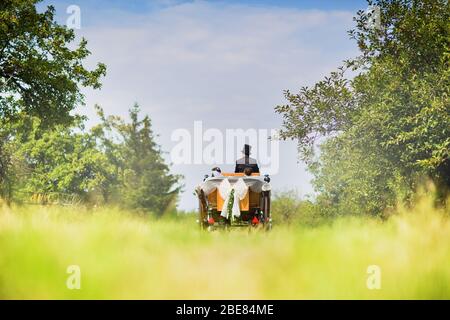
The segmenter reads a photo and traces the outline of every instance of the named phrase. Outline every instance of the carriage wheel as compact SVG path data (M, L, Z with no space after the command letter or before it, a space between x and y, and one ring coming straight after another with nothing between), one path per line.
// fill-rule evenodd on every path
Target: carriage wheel
M264 229L269 232L272 228L271 213L270 214L271 206L271 192L269 191L263 191L262 194L263 197L262 202L263 219Z
M206 197L202 189L199 194L198 192L199 204L199 224L201 229L204 230L208 228L209 226L207 222L207 220L208 206L206 201Z

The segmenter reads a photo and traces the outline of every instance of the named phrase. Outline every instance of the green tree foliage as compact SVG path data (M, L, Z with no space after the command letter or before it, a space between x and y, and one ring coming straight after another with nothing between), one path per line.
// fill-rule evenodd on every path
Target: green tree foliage
M45 12L39 13L36 8L37 0L3 0L0 4L0 85L2 94L0 98L0 116L5 117L13 116L17 111L24 111L28 114L37 116L43 120L52 123L72 120L69 113L73 108L84 100L79 86L100 87L99 78L105 74L105 65L99 63L96 69L89 71L83 66L83 62L90 53L87 47L87 42L84 38L74 50L68 46L75 40L74 31L57 23L54 18L55 10L50 5Z
M112 203L129 208L143 210L160 215L175 206L179 189L179 176L170 174L168 165L164 162L160 148L155 142L149 116L139 119L139 108L136 104L130 111L130 123L116 116L105 117L102 108L96 107L103 122L88 131L84 129L83 118L78 117L71 126L57 125L48 128L41 125L41 119L23 114L18 115L10 130L11 137L7 145L11 152L13 161L10 180L12 183L10 191L14 191L15 199L28 201L36 198L39 203L57 202Z
M355 58L344 62L344 66L310 88L302 88L299 93L284 92L289 104L276 106L276 111L284 116L284 124L281 134L282 138L298 140L301 158L307 162L315 175L315 186L341 213L364 212L378 214L388 207L394 205L398 193L406 199L414 189L418 176L430 176L442 189L450 185L449 161L450 131L449 72L450 8L447 0L426 0L418 1L396 0L390 1L380 0L368 3L378 7L380 14L379 25L369 23L370 16L361 11L355 19L356 29L349 31L350 36L357 41L361 54ZM320 158L315 157L315 146L322 140ZM350 79L345 75L349 69L356 75Z
M46 200L59 200L63 198L75 198L85 202L95 193L103 194L105 188L109 188L109 184L113 181L114 168L108 161L107 157L97 148L96 139L91 134L83 131L81 120L76 121L76 124L70 127L59 125L44 129L39 118L26 116L16 123L15 136L11 143L15 150L14 155L20 164L19 168L15 165L16 179L14 188L22 198L32 195L44 195Z
M119 196L128 207L139 209L147 209L159 215L174 207L180 190L179 182L180 176L170 174L168 165L164 161L160 147L156 144L149 116L139 119L139 107L136 103L129 111L131 122L127 123L119 117L105 117L103 111L98 107L99 114L103 120L102 124L94 128L95 135L100 138L102 147L112 163L117 166L117 171L120 177Z
M99 79L105 74L106 66L100 63L94 70L88 70L83 65L83 61L90 55L86 39L81 39L80 43L74 48L73 43L75 36L74 31L55 22L55 10L51 5L43 12L38 12L35 5L41 0L1 0L0 5L0 186L1 196L6 197L11 193L10 186L11 164L14 159L7 146L11 137L10 126L17 118L25 113L40 118L40 125L47 126L64 123L71 123L74 119L70 112L78 105L83 104L83 96L80 91L80 87L87 87L100 88Z

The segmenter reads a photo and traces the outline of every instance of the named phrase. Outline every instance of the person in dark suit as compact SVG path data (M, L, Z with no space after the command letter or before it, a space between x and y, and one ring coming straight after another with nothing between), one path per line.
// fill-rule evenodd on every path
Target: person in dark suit
M244 156L236 161L235 173L243 173L246 168L250 168L252 171L252 173L259 173L259 167L256 160L250 157L251 151L251 146L247 144L245 144L243 149L242 152Z

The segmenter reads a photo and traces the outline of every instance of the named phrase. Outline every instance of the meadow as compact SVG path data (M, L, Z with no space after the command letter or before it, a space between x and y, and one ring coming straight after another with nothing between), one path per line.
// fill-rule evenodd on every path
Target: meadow
M347 217L314 227L301 225L275 225L271 232L241 230L208 233L200 231L195 222L195 217L187 215L177 218L152 219L148 216L141 216L110 207L97 208L40 206L3 206L0 210L0 299L450 299L450 224L449 211L435 208L430 198L425 197L412 208L400 208L386 221L364 217ZM74 265L80 267L81 288L72 290L67 287L68 267ZM368 289L368 269L373 264L380 269L380 289Z

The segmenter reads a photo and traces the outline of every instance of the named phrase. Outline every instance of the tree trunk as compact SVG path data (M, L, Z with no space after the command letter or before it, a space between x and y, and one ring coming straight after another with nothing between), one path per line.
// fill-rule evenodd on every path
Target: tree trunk
M4 200L9 207L11 203L12 193L11 184L8 178L8 170L9 162L8 155L5 153L3 145L3 141L0 141L0 198Z

